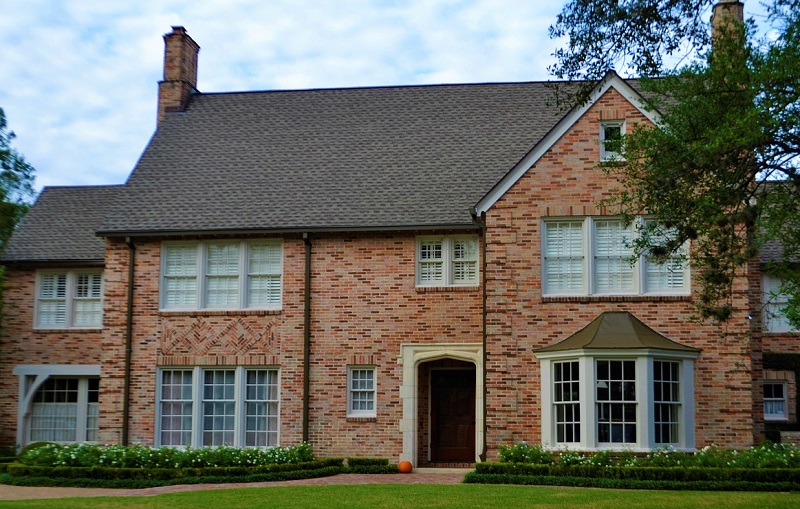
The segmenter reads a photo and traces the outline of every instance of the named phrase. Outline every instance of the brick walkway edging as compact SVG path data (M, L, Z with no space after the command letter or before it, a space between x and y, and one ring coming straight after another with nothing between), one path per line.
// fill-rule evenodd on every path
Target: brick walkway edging
M179 485L137 489L75 488L61 487L39 487L0 485L0 500L88 497L117 496L152 496L167 493L221 489L274 487L281 486L310 486L370 484L460 484L469 469L419 469L409 474L345 474L316 478L289 481L242 483Z

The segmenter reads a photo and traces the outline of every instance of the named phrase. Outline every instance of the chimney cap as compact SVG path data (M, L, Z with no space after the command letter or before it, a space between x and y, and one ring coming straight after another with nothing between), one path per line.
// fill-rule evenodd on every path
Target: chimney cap
M181 26L172 26L172 34L180 34L184 35L187 33L185 27Z

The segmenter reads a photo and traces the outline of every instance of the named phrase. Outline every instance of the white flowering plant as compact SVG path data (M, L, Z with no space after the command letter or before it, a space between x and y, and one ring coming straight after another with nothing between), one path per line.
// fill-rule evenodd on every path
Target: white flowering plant
M170 447L155 448L142 445L123 446L119 445L110 445L106 446L88 443L63 445L51 443L25 451L20 458L20 462L27 465L48 466L132 468L189 468L247 466L258 466L272 464L309 462L315 459L311 446L306 443L286 447L256 448L243 449L227 446L179 449Z

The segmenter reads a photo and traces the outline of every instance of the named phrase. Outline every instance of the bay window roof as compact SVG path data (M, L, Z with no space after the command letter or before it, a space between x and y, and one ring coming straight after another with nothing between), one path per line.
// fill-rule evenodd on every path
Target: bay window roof
M629 312L603 312L585 327L569 337L555 344L534 350L535 353L540 353L579 350L636 349L645 348L699 354L700 349L683 345L670 339L655 331Z

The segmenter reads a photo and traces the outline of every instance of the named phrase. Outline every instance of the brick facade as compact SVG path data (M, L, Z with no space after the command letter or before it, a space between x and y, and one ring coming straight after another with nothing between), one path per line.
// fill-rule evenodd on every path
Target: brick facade
M466 232L310 233L311 273L309 440L318 455L412 458L425 465L431 453L430 371L474 367L479 382L485 369L485 400L479 386L476 409L478 444L486 443L487 459L496 459L499 446L518 442L541 443L542 431L541 371L533 350L562 341L606 311L629 311L659 333L679 343L703 350L695 363L695 445L747 446L761 439L764 432L761 351L796 351L796 335L771 335L760 333L760 277L756 263L736 281L733 317L724 328L696 321L692 296L543 297L542 291L541 232L543 218L613 215L597 204L614 193L618 185L599 168L599 126L601 120L625 120L627 129L648 120L613 88L603 95L485 214L485 230L471 230L487 247L479 262L485 285L435 288L418 287L415 281L417 236ZM127 327L129 262L135 249L129 423L129 443L156 444L158 368L194 366L260 366L280 369L280 444L289 445L303 440L305 241L298 233L283 235L283 291L280 311L163 311L158 308L162 242L160 238L106 239L103 330L34 331L33 327L35 268L11 267L7 273L3 330L0 345L0 443L16 444L19 378L11 372L19 364L101 364L99 442L118 443L122 440ZM347 417L347 366L375 366L377 377L376 417ZM486 437L481 430L483 403L486 417Z

